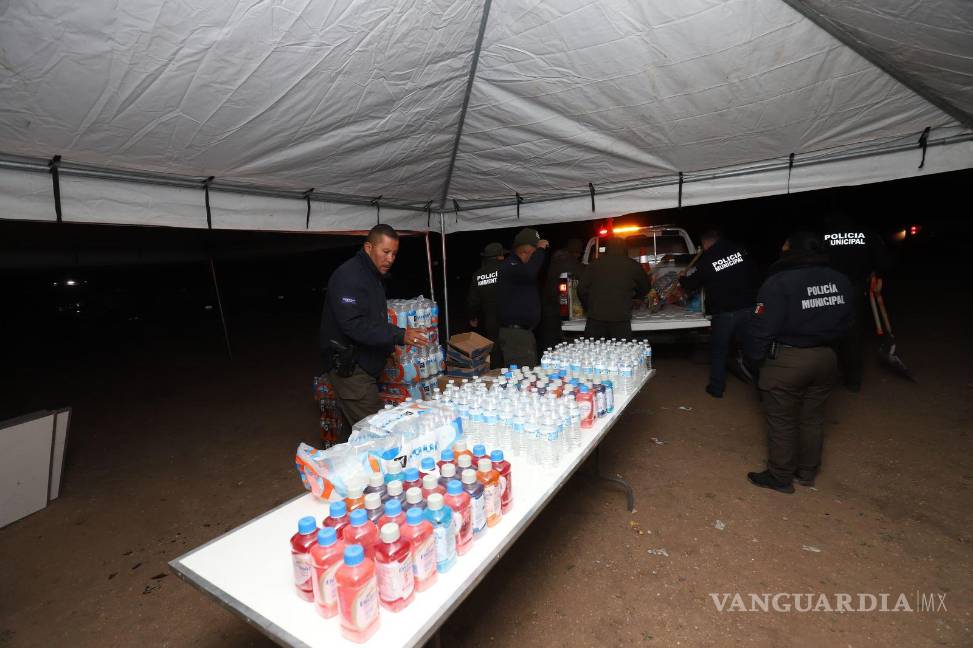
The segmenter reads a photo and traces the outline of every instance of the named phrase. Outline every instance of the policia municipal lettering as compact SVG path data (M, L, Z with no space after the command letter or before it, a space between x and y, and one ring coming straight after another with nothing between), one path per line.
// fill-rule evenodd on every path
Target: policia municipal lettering
M388 322L384 281L396 258L399 244L397 232L388 225L377 225L371 229L362 249L338 268L329 279L320 329L320 346L324 366L337 394L339 407L350 425L380 410L382 405L378 395L377 379L394 345L414 345L427 343L424 334L416 329L396 327Z
M835 346L853 324L852 286L846 276L830 267L819 236L809 233L797 233L788 238L783 247L781 257L770 269L770 274L759 291L750 324L751 343L747 354L753 372L759 372L758 384L768 426L768 470L748 473L748 479L756 485L786 493L794 492L792 481L811 487L821 464L825 405L838 377Z
M504 367L502 352L498 343L499 335L499 322L497 298L497 287L499 276L499 268L505 257L506 252L499 242L491 242L485 246L481 255L483 259L481 266L473 275L467 295L467 312L470 326L485 337L496 343L491 351L491 368Z

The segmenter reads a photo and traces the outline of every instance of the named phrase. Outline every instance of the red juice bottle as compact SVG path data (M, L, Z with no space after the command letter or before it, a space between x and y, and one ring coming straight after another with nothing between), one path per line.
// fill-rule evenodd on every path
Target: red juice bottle
M511 464L505 460L503 451L499 450L495 450L491 452L491 460L493 467L500 475L501 511L505 516L511 508L513 500L512 479Z
M361 545L354 544L345 548L343 561L336 573L337 592L342 636L353 642L363 643L373 636L379 626L379 599L374 562L366 556Z
M322 522L322 527L329 527L334 528L339 540L343 537L343 528L348 525L349 521L347 510L347 504L343 501L335 501L330 503L329 510L329 516L325 517Z
M400 528L401 537L409 541L411 546L413 557L413 570L416 591L422 592L432 586L437 580L435 542L432 525L424 517L424 510L420 508L412 508L406 514L407 524Z
M445 449L441 451L441 457L437 464L438 468L442 471L443 466L448 463L455 464L455 455L452 449Z
M473 455L472 460L473 465L477 465L479 459L484 458L489 458L484 444L475 444L472 450Z
M463 485L459 480L453 479L449 483L444 501L454 513L453 518L456 535L456 550L458 555L463 555L472 547L473 541L472 512L472 502L470 496L463 490Z
M412 552L410 540L401 538L399 524L389 523L382 526L380 530L380 541L375 548L375 560L380 604L385 608L393 612L401 611L413 601L415 589Z
M401 504L398 500L393 499L386 502L383 515L377 520L376 525L380 530L385 524L394 523L401 527L406 523L405 513L403 512Z
M436 475L429 474L424 476L422 480L422 486L421 491L424 498L428 501L429 496L434 493L445 494L445 488L439 484L439 481Z
M422 483L421 479L422 479L418 469L414 467L410 467L405 470L403 484L403 488L406 492L413 487L421 487Z
M368 515L364 509L357 509L350 514L350 524L343 529L343 539L346 545L350 546L356 544L362 546L366 556L370 559L373 557L374 545L379 541L377 528L373 522L368 519Z
M456 466L452 463L445 463L441 468L441 475L439 479L439 484L447 489L449 481L459 478L456 472Z
M576 400L579 406L581 417L580 428L592 428L594 421L595 410L593 396L589 389L586 385L581 385L576 396Z
M484 488L484 504L487 520L487 524L490 528L500 522L502 514L501 496L499 478L499 473L492 468L492 462L487 458L482 458L478 463L477 478Z
M291 548L294 583L299 597L307 601L314 601L313 586L313 577L309 551L316 541L317 529L314 517L307 516L300 519L298 525L298 533L291 537Z
M337 536L334 527L324 527L318 531L316 544L311 547L310 552L311 563L314 572L313 583L313 591L316 610L323 618L330 618L336 616L338 612L337 587L335 577L338 567L342 564L345 545Z

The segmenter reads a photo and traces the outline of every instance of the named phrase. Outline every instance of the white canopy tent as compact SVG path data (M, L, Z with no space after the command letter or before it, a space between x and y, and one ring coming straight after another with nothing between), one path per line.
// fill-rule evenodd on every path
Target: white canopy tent
M604 217L645 210L888 180L973 167L973 5L966 0L879 1L815 0L546 0L357 0L237 2L134 0L125 3L16 0L0 5L0 219L292 231L352 231L366 229L379 220L403 229L426 230L434 212L445 232Z

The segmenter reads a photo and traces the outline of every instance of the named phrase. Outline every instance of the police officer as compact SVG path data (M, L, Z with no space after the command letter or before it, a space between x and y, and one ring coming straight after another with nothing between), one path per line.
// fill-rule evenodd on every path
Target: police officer
M541 238L536 229L524 228L514 237L512 253L501 263L498 280L499 318L500 324L499 341L504 363L522 366L534 366L537 361L536 342L533 331L540 320L540 303L538 276L545 259L549 242Z
M829 267L820 236L803 232L789 236L783 247L781 257L770 269L770 274L760 289L751 319L752 344L748 350L749 359L755 367L760 365L758 384L768 426L768 470L748 473L748 479L755 485L786 493L794 492L792 481L812 487L821 462L825 405L837 379L837 360L833 346L847 331L853 320L852 285L843 274Z
M425 336L420 330L409 328L403 329L388 323L384 281L397 255L399 244L398 233L388 225L380 224L371 229L362 249L338 268L329 279L320 329L320 345L326 370L337 394L339 407L351 426L382 408L376 380L395 344L425 344Z
M706 304L711 315L710 358L710 372L706 392L716 398L722 398L725 389L727 362L732 342L736 341L740 348L744 348L756 291L756 274L753 262L747 250L739 245L722 237L718 230L708 230L700 237L703 250L691 274L680 273L679 282L686 291L693 291L703 288L706 292Z
M484 336L492 341L497 342L499 337L499 324L496 292L500 266L505 257L506 252L499 242L491 242L485 246L481 255L483 259L481 266L473 275L467 297L467 311L471 328L478 329ZM496 343L491 353L491 368L504 367L502 351Z
M841 214L833 214L826 219L827 228L823 237L824 245L832 267L846 275L853 284L852 304L856 319L855 324L837 347L839 364L844 384L849 391L858 392L861 388L863 369L863 346L864 330L870 320L867 314L867 293L871 275L887 271L889 260L887 250L880 237L870 230L857 227L851 219Z
M541 300L541 322L538 332L538 338L542 349L553 347L564 340L560 310L560 296L559 287L561 275L568 274L580 280L584 267L580 260L583 250L583 243L578 239L573 238L568 240L565 247L552 252L549 266L545 276Z
M605 253L592 262L585 270L578 287L578 295L586 311L585 336L599 338L630 338L632 333L631 324L632 300L644 299L650 288L649 277L639 263L628 256L624 239L615 237L605 241Z

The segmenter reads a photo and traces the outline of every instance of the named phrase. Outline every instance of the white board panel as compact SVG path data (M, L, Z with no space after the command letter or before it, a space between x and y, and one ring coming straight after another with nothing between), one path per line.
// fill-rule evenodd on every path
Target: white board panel
M50 465L55 416L51 413L39 413L12 420L0 425L0 495L0 528L46 507L48 501Z
M50 470L49 500L53 500L58 497L63 473L63 463L66 447L71 414L71 408L66 408L55 413L54 436Z

